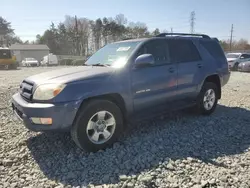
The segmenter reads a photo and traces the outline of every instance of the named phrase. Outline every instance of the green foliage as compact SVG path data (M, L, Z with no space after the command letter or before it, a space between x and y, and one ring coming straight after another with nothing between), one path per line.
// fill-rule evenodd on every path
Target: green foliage
M7 21L7 20L0 16L0 35L4 37L2 38L4 39L0 40L0 46L4 45L5 46L10 46L11 44L18 43L22 43L21 39L19 37L15 36L14 29L12 29L11 24L11 23Z
M79 66L83 65L86 61L87 60L81 59L76 59L78 60L73 60L72 63L73 66Z
M36 35L36 43L41 44L46 44L50 49L51 53L59 55L74 55L86 57L88 54L92 54L101 47L108 43L109 43L121 40L124 38L135 38L148 37L152 36L147 27L145 23L137 22L129 22L123 14L119 14L112 18L100 18L96 20L90 20L86 18L81 18L66 16L64 22L60 23L56 26L52 23L49 29L48 29L41 35Z
M64 65L68 66L72 65L73 59L62 59L60 60L59 61L59 65Z

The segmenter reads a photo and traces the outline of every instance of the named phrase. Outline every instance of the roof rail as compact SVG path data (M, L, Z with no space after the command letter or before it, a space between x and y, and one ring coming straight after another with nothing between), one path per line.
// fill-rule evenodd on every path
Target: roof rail
M203 38L210 39L211 39L208 35L202 34L196 34L182 33L161 33L161 34L154 36L156 37L160 37L171 36L175 35L180 36L197 36L198 38L198 36Z

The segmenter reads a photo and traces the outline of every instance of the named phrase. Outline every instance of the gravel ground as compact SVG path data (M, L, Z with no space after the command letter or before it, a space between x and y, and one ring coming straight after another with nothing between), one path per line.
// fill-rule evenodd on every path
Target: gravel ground
M180 112L168 115L136 125L130 126L118 142L112 148L94 153L87 153L77 148L67 133L36 133L28 131L23 125L14 118L10 106L10 100L13 93L15 93L21 80L27 76L56 68L24 68L16 71L0 71L0 187L86 187L139 187L192 187L196 188L207 187L250 187L250 74L245 73L233 72L230 81L223 89L223 95L214 114L208 117L199 116L184 112Z

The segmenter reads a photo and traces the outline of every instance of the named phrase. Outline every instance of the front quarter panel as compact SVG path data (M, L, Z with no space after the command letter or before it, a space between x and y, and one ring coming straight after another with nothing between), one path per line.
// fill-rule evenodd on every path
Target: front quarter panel
M127 70L128 69L118 69L110 74L106 74L90 78L91 79L85 79L74 82L68 84L64 90L54 99L54 102L79 101L83 101L88 98L97 97L101 95L112 94L116 93L117 94L121 95L125 103L126 109L129 111L133 110L132 109L132 104L129 81L129 74Z

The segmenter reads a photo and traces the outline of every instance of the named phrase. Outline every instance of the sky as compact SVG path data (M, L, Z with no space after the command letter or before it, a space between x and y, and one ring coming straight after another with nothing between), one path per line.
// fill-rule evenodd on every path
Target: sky
M64 21L65 15L89 18L90 19L94 19L106 17L115 17L115 15L122 13L130 21L136 22L138 21L146 23L150 32L157 28L170 31L172 27L174 32L190 32L190 15L191 11L195 11L195 32L200 33L204 33L223 40L226 40L230 38L231 25L234 25L233 39L238 40L245 37L250 43L250 0L152 0L108 0L104 1L100 0L45 0L41 1L35 0L8 0L0 2L0 15L12 23L12 26L15 30L15 34L23 40L34 40L37 34L43 34L44 31L49 28L52 21L56 24Z

